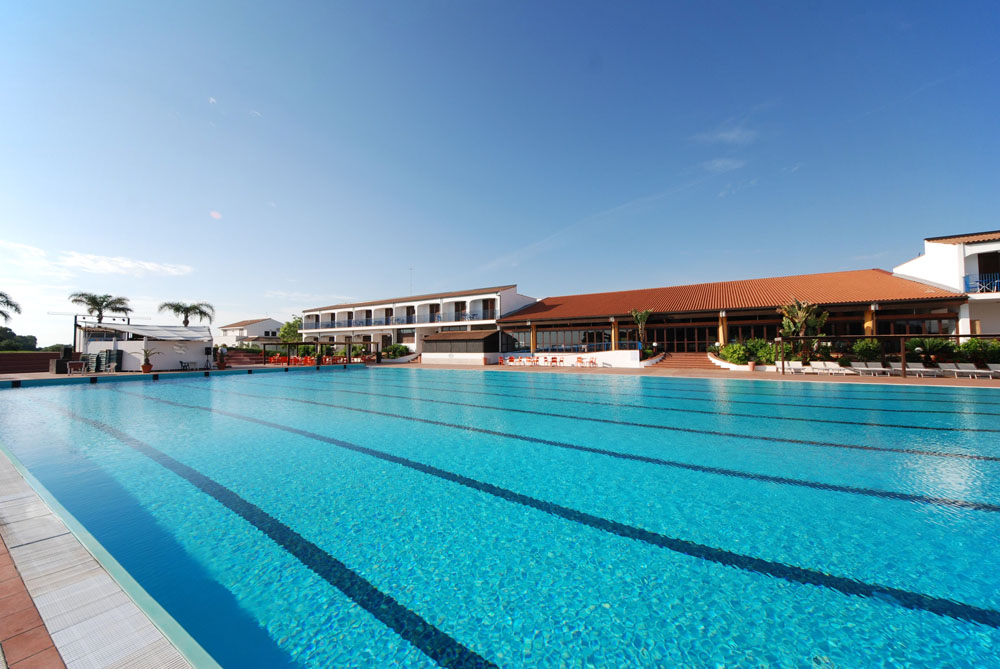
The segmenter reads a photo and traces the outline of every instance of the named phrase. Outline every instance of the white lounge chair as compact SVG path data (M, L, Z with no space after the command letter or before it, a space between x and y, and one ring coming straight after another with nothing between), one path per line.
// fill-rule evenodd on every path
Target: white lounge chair
M814 360L810 362L810 366L815 374L828 374L832 373L830 369L829 370L827 366L827 362L823 361Z
M879 376L882 375L890 375L890 370L883 367L882 363L878 362L866 362L867 369L871 371L873 375Z
M990 377L991 371L979 369L974 363L957 363L958 371L958 375L963 376L968 376L972 378L978 378L981 376Z
M850 361L850 366L851 370L861 375L875 375L875 370L869 368L865 362Z
M993 378L1000 378L1000 364L987 364L987 366L990 371L990 376Z
M937 377L941 376L942 372L940 369L926 367L923 363L917 362L907 363L907 372L915 374L920 377L928 376L929 377Z
M956 377L956 379L959 375L959 370L955 363L948 363L941 362L937 363L942 375Z

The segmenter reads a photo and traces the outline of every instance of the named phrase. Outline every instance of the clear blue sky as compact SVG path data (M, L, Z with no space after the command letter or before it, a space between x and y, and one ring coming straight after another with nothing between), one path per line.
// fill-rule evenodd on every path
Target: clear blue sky
M45 312L71 310L65 294L78 290L126 295L151 322L172 322L154 311L160 300L210 301L224 321L267 315L286 320L294 310L350 299L406 295L412 266L415 293L517 282L522 293L538 296L899 264L920 251L923 236L1000 228L1000 10L995 2L927 3L486 2L262 3L191 2L7 3L0 26L0 284L26 311L9 325L48 344L69 338L67 320Z

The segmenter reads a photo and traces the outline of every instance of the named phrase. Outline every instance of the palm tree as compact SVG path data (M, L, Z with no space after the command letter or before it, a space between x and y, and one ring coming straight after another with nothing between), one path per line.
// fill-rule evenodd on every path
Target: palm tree
M8 322L11 317L10 312L21 314L21 309L19 305L10 298L8 294L0 291L0 318L2 318L4 322Z
M818 309L817 305L801 301L793 297L791 304L780 307L776 310L783 316L782 327L782 335L787 336L796 336L805 337L810 329L814 330L814 336L822 336L820 330L826 322L829 316L828 312L817 313Z
M188 327L191 317L197 316L200 321L207 319L211 323L215 313L214 307L208 303L194 303L190 304L179 302L164 302L158 306L158 311L171 311L175 316L182 317L183 326Z
M129 305L128 297L115 297L108 294L99 295L92 293L78 292L70 295L69 299L73 303L85 307L88 314L97 316L97 322L102 324L105 313L114 313L127 315L133 311Z
M630 314L637 324L638 330L638 336L640 345L644 347L645 341L645 324L653 310L648 309L640 311L640 310L634 308L630 310Z

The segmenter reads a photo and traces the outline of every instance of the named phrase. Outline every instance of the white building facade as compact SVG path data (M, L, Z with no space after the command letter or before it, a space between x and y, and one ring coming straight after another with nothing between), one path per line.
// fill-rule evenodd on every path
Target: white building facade
M305 310L301 332L304 341L346 343L377 342L382 350L390 344L403 344L416 354L422 352L422 340L428 335L444 331L475 330L497 330L496 319L536 302L535 298L519 295L516 284L509 285L334 305Z
M235 347L243 345L251 346L255 344L279 341L278 332L284 323L271 318L260 318L241 321L220 327L222 335L216 338L216 344L220 345L224 344L228 347Z
M967 294L969 300L959 308L958 334L1000 334L1000 231L993 231L924 239L924 253L917 257L894 268L893 272L896 276L915 280L952 291Z

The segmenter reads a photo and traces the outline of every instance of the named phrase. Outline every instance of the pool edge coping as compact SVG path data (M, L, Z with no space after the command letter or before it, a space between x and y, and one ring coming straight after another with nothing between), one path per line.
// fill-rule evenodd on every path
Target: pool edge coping
M11 464L37 496L48 508L54 516L64 524L74 538L94 559L136 607L191 666L196 669L223 669L214 659L131 575L75 517L70 513L20 461L4 442L0 439L0 452ZM53 640L54 645L59 649L59 644Z

